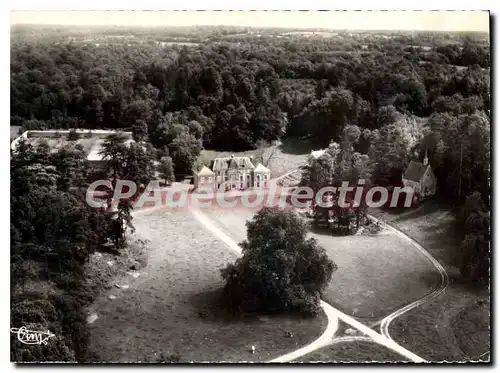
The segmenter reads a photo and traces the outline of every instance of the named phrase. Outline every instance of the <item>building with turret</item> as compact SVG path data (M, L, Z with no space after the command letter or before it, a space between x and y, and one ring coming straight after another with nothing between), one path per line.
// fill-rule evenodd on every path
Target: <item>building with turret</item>
M415 198L421 199L432 196L436 193L436 179L428 160L427 151L426 153L423 162L411 161L402 176L402 181L404 186L413 188Z
M203 166L199 171L194 174L194 185L195 189L202 187L209 187L218 190L232 190L234 189L241 190L249 188L268 188L270 179L270 170L260 163L256 166L254 166L252 157L235 157L233 154L231 157L217 158L211 163L211 167Z

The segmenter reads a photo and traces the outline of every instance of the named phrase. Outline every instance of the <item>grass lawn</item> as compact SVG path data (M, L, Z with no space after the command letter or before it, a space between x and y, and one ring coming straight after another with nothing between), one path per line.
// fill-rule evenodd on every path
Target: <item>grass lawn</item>
M265 164L271 171L271 178L275 178L294 170L306 164L309 155L312 149L310 145L305 141L289 139L282 142L273 147L267 149L264 153L264 160Z
M296 362L343 362L354 363L387 362L407 362L407 359L385 347L373 342L363 341L350 341L348 342L339 342L313 352L298 359Z
M418 207L402 211L371 211L375 215L382 218L420 243L444 266L449 276L449 284L445 292L430 302L403 315L394 321L390 327L391 336L399 343L426 359L431 361L472 360L489 359L490 343L490 327L489 295L487 291L473 288L462 282L455 264L454 255L460 242L460 234L454 230L454 216L451 210L443 208L439 203L430 200Z
M128 246L117 255L109 252L97 252L91 255L85 266L86 281L90 291L96 296L100 295L104 291L112 287L114 278L127 272L131 273L140 271L146 264L146 257L145 248L148 242L138 239L129 241Z
M325 234L311 233L325 248L332 259L338 266L324 295L324 300L346 313L368 321L375 321L408 304L424 296L438 285L439 274L434 267L415 247L391 233L387 233L374 236L357 236L337 237ZM254 212L240 209L229 211L215 208L203 209L204 213L211 217L214 222L236 241L240 242L246 239L246 231L245 222L253 216Z
M114 288L97 300L93 307L99 318L91 325L91 347L99 361L133 362L142 361L152 362L170 360L185 362L194 361L266 361L296 349L316 339L322 332L327 323L324 317L301 319L290 316L230 316L223 311L218 302L223 283L219 273L220 269L237 257L187 212L169 211L144 212L134 218L137 234L149 240L147 266L141 270L141 277L135 278L129 275L115 281L120 285L129 284L129 289ZM293 337L287 339L286 332L293 332ZM255 355L249 350L253 344L256 349ZM116 299L108 299L109 295L115 295Z
M255 166L260 162L271 170L271 178L275 178L296 169L305 164L308 156L312 149L308 143L304 141L291 139L285 140L274 145L252 150L240 152L203 150L198 158L195 167L198 171L203 164L209 166L211 161L218 157L229 157L233 154L236 156L253 156Z
M312 234L324 246L331 258L338 266L326 291L324 297L326 301L348 314L363 319L367 322L380 319L416 300L424 296L438 286L440 277L436 269L414 246L390 232L385 232L372 236L357 235L353 236L337 237L325 234Z

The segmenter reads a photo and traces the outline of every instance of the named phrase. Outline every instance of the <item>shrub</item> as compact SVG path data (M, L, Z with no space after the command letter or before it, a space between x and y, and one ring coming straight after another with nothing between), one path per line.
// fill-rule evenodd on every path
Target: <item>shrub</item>
M79 133L74 129L71 129L68 134L68 140L71 141L77 141L80 137Z

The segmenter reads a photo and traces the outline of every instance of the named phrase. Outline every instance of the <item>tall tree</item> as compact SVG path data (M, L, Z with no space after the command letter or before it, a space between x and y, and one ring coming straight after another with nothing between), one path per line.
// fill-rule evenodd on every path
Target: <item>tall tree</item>
M174 174L172 158L168 156L165 156L160 159L158 167L159 176L164 180L165 184L167 184L175 180Z
M110 172L111 170L113 181L112 180L113 186L116 185L116 181L121 174L122 169L125 162L124 158L126 153L127 145L125 144L126 138L124 134L120 132L114 133L108 136L104 142L102 147L101 154L102 157L107 160L107 167Z
M202 143L200 139L196 139L193 135L183 132L172 141L169 145L169 152L174 163L175 173L181 175L192 175L192 168L196 160L202 149Z
M243 249L243 256L235 262L222 270L222 275L226 282L225 290L226 298L231 308L245 312L259 311L272 312L298 311L307 314L318 314L320 297L337 267L329 258L325 250L312 238L307 238L307 224L294 212L265 208L256 214L251 221L247 223L247 240L241 244Z

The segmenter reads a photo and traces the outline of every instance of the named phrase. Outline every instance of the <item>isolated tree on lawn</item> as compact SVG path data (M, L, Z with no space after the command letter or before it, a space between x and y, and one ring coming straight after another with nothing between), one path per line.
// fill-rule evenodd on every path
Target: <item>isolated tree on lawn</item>
M329 282L333 272L337 267L328 257L324 248L311 238L307 239L307 226L304 220L294 212L271 208L263 208L247 225L247 240L241 244L243 251L243 256L222 270L222 276L226 282L225 289L225 298L233 311L250 312L278 312L295 311L314 316L319 310L320 295Z

